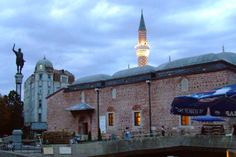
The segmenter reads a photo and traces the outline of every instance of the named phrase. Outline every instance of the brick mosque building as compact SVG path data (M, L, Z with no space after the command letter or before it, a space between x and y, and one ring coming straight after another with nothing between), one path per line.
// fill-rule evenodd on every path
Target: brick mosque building
M89 76L80 78L67 88L62 89L52 94L47 97L48 107L48 131L55 131L62 130L73 131L80 134L87 134L91 132L93 138L97 139L98 127L100 125L101 132L108 135L112 134L121 135L127 126L132 131L140 131L148 133L149 131L158 129L163 125L167 128L194 128L194 124L189 116L170 115L171 103L175 96L184 95L209 90L227 85L236 83L236 54L229 52L213 53L187 58L171 61L156 67L148 65L149 47L146 36L146 29L144 21L143 14L141 14L138 43L136 47L136 53L138 57L138 67L125 69L114 73L112 76L103 74Z

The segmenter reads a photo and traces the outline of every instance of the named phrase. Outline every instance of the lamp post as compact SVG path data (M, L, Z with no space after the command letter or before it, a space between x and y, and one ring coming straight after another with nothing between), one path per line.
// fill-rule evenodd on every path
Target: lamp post
M99 115L99 88L95 88L95 90L97 98L97 135L98 141L101 140L100 124Z
M148 97L149 111L149 122L150 136L152 135L152 130L151 125L152 127L152 121L151 116L152 118L151 107L151 81L150 80L146 80L146 82L148 86Z

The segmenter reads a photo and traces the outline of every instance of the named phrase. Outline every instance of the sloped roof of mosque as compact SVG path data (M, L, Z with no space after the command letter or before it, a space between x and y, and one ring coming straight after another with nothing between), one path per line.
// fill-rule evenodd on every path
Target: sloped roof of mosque
M158 66L156 70L165 70L174 68L178 68L188 66L200 64L223 60L232 64L235 64L236 66L236 54L231 52L222 52L217 54L211 53L203 55L192 57L175 60L167 63L161 64L163 65Z
M232 64L236 65L236 53L228 52L224 52L220 53L216 53L218 54L212 53L206 54L198 56L180 59L165 63L157 67L152 66L148 65L121 70L117 72L115 72L112 76L104 74L100 74L83 77L76 80L73 84L78 84L89 83L113 79L129 77L145 74L158 71L171 69L176 68L180 68L188 66L196 65L201 64L208 63L216 61L220 61L222 60Z
M219 53L217 54L218 58L226 61L232 64L236 65L236 53L228 52L221 52L223 53Z
M146 65L144 66L131 68L119 71L113 74L112 77L112 78L116 79L114 78L119 78L132 76L139 75L147 73L153 72L157 69L155 67L148 65Z
M73 84L79 84L88 83L100 81L104 81L112 78L111 77L110 75L102 74L97 74L95 75L94 75L82 77L76 80Z

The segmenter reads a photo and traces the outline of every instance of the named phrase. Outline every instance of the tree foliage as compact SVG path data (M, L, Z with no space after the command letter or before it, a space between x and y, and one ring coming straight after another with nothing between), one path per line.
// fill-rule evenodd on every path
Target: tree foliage
M10 132L11 128L10 123L9 124L11 116L10 115L10 111L8 107L7 106L7 96L3 96L5 97L0 97L0 123L1 121L0 126L0 135L8 134Z
M10 135L14 129L22 129L24 124L23 121L23 103L18 95L15 91L10 91L8 95L9 96L0 96L0 136L6 135Z

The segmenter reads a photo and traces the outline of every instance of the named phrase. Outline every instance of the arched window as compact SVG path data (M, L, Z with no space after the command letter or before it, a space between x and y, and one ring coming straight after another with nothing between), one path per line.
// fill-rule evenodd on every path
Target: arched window
M107 115L107 120L108 126L114 126L114 112L108 112Z
M81 102L84 103L85 101L85 94L83 90L81 93Z
M117 92L116 89L112 89L112 99L116 99Z
M141 113L141 106L139 105L135 105L132 107L133 113L133 126L141 126L141 120L142 122L141 118L142 120Z
M107 109L107 123L109 127L114 126L115 120L114 121L115 116L115 112L113 111L115 111L113 107L111 106L110 105Z
M141 112L139 111L135 111L133 112L134 122L134 126L140 126L141 124Z
M188 91L189 86L188 85L188 79L184 78L181 80L181 82L180 87L181 85L181 91Z

